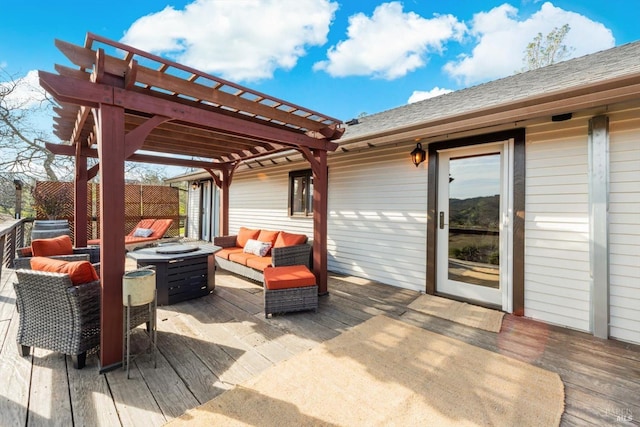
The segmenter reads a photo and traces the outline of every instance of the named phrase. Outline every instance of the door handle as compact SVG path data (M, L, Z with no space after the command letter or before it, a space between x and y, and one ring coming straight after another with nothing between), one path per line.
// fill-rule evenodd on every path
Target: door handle
M444 217L444 212L442 211L440 211L439 216L439 227L440 229L444 229L445 228Z

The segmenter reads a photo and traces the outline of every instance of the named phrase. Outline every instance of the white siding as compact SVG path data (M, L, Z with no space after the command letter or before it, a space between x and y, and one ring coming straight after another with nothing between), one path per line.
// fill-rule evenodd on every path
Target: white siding
M414 145L405 145L384 149L370 149L363 152L329 156L328 241L328 269L405 288L424 291L426 280L426 217L427 171L424 162L418 169L411 163L408 154ZM309 169L308 163L302 162L283 167L279 166L236 173L231 186L229 232L234 235L241 225L252 228L281 229L313 236L313 219L288 217L288 171Z
M255 170L239 172L235 174L230 189L229 230L231 234L236 234L240 226L273 230L283 230L293 233L306 234L311 239L313 235L313 217L288 217L288 171L310 169L309 163L301 162L284 167L272 167Z
M426 162L417 168L411 163L408 154L414 145L402 145L398 147L367 150L363 152L343 154L330 162L329 177L329 194L328 253L330 270L366 278L387 284L424 292L426 280L426 242L427 176Z
M187 214L188 212L187 223L188 221L186 236L192 238L200 238L200 220L201 216L200 205L201 193L199 188L194 190L189 184L188 188L188 205Z
M610 160L609 245L610 309L610 336L630 342L640 343L640 130L640 121L637 110L627 114L612 115L610 123Z
M525 250L525 316L586 331L590 330L590 285L588 178L588 124L586 119L562 123L551 123L527 129L526 155Z

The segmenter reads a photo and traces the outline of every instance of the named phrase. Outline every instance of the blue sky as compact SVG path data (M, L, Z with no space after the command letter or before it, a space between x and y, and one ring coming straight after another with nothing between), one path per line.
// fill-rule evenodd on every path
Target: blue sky
M413 0L390 2L366 0L208 0L167 2L139 0L81 3L66 0L52 1L5 1L0 7L3 17L0 33L0 68L15 78L26 77L31 70L54 71L54 64L72 65L54 46L55 38L82 45L87 31L138 47L345 121L364 113L371 114L400 106L412 101L449 90L455 90L509 75L521 68L526 44L539 32L544 34L567 23L572 27L564 42L572 49L572 56L579 56L640 39L640 27L637 22L637 0L592 1L588 0L523 1Z

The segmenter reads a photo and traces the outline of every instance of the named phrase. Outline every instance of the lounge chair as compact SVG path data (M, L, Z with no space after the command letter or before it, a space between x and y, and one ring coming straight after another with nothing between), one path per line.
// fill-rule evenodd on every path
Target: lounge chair
M147 246L161 239L173 223L173 219L142 219L129 234L125 236L125 248L129 251L133 250L137 248ZM100 239L93 239L88 241L88 245L100 245Z

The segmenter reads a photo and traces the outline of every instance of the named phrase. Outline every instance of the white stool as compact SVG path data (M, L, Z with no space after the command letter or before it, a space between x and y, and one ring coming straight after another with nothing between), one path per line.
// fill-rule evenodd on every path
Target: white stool
M132 319L131 310L146 305L148 306L148 332L151 340L150 347L154 364L154 368L157 367L156 353L157 349L156 337L157 333L156 322L157 299L156 282L156 274L154 270L149 268L144 268L127 272L123 275L123 304L126 309L124 314L125 332L123 336L123 366L127 371L127 377L129 380L130 365L131 361L130 346L130 339L132 328L131 321Z

